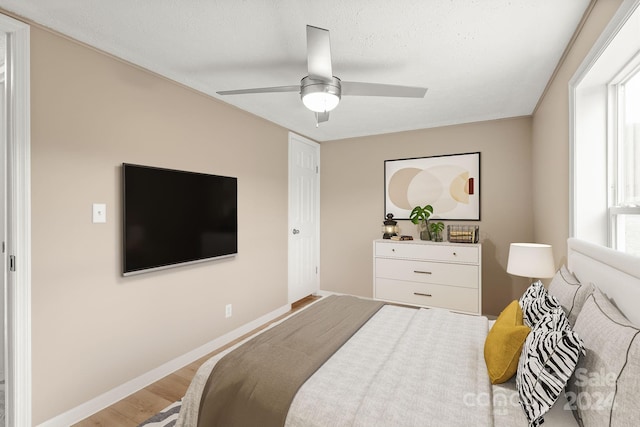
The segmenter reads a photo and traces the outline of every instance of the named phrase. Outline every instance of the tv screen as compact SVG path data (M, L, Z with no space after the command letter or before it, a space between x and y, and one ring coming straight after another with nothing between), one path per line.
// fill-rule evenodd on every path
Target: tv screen
M158 168L124 163L123 168L123 276L234 255L237 253L237 178Z

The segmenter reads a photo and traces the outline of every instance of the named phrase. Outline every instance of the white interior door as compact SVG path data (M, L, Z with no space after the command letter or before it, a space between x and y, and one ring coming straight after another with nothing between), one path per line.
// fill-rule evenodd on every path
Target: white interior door
M0 269L0 326L3 333L0 339L0 389L2 392L0 395L0 403L2 406L2 412L0 420L0 426L4 427L5 414L4 409L6 406L4 397L5 395L5 364L7 360L5 348L6 326L5 318L6 314L5 294L6 290L5 284L6 273L5 250L6 235L5 228L6 224L5 211L6 200L5 183L6 170L5 161L7 126L5 100L5 67L6 35L0 31L0 126L1 131L0 134L0 240L1 244Z
M5 290L5 407L5 423L7 427L32 425L31 386L31 248L30 137L30 30L28 25L0 13L0 32L5 33L4 103L4 114L5 122L2 131L4 135L4 187L6 204L4 210L4 232L5 250L3 254L5 266L4 286Z
M300 136L290 133L289 138L289 201L288 274L288 301L291 303L315 293L319 290L319 171L320 149L318 144Z

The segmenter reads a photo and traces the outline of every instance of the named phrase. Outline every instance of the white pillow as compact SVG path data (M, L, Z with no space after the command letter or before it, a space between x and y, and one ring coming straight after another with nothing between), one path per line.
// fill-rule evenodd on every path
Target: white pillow
M638 399L640 395L640 328L627 320L613 304L597 289L587 299L576 321L574 329L584 341L586 356L581 359L576 370L567 387L567 398L581 425L587 427L604 425L617 427L624 426L638 426L640 418L640 404Z
M549 294L555 296L567 315L569 322L573 326L579 313L587 298L593 291L594 287L592 283L583 284L579 282L577 278L563 265L555 274L549 286L548 290Z

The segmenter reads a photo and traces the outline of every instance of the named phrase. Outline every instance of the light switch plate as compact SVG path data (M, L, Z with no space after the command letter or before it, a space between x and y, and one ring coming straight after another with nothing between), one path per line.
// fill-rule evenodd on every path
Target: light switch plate
M106 204L102 204L94 203L93 206L93 223L106 223Z

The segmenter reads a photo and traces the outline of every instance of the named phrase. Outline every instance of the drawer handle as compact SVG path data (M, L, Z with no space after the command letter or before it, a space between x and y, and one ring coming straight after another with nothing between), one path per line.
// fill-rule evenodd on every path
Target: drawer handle
M418 292L414 292L414 295L419 296L432 297L432 295L430 294L422 293Z
M414 270L414 273L422 274L426 274L430 275L433 273L429 271L426 271Z
M457 256L457 253L455 252L453 252L453 256Z

